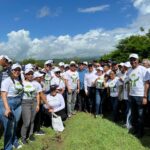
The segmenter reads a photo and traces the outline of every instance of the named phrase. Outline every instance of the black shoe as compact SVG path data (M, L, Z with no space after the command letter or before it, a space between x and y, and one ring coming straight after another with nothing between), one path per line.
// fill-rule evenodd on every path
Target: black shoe
M28 141L26 139L22 139L21 142L23 145L28 144Z
M32 134L29 138L30 141L33 142L35 141L35 138Z
M137 134L137 130L133 129L135 128L130 128L128 132L129 133L134 135Z
M35 135L45 135L45 132L42 130L35 132Z

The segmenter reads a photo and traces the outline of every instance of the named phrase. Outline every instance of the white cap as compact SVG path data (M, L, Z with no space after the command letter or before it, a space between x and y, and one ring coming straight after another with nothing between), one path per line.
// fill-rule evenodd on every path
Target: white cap
M125 67L130 68L131 66L130 62L125 62L124 65Z
M97 67L96 70L104 71L103 70L103 68L101 67Z
M130 54L129 59L132 58L134 58L139 59L139 58L138 54L132 53L134 54Z
M88 65L88 62L86 61L84 61L83 64Z
M72 64L76 64L75 61L71 61L70 64L71 65Z
M17 63L15 64L14 64L11 66L11 70L13 70L17 68L20 68L21 70L21 65Z
M0 59L3 59L4 58L8 60L9 63L9 60L12 60L6 55L0 55Z
M119 66L124 66L124 63L120 63Z
M44 63L45 65L49 64L53 64L53 60L48 60Z
M34 72L33 69L29 68L31 69L28 68L26 69L25 69L24 73L26 74L30 72Z
M65 68L70 66L68 65L70 64L65 64L64 66Z
M38 71L36 71L35 73L34 71L33 78L41 77L45 74L43 74Z
M53 71L54 72L62 71L59 69L61 68L56 67L55 67Z
M58 64L60 67L65 65L65 63L63 62L61 62Z
M35 67L30 63L26 65L25 66L25 70L28 69L33 69Z

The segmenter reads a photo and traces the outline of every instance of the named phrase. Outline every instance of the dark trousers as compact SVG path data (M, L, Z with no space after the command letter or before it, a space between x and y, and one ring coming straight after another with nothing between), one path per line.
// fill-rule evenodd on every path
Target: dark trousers
M88 87L88 91L87 104L87 108L88 112L93 113L95 113L95 87Z
M76 109L79 111L84 111L85 109L85 103L86 97L84 89L81 89L77 96Z
M143 112L144 108L142 103L143 101L143 97L137 96L130 96L131 106L131 122L134 129L138 136L142 136L143 135L144 125Z
M114 122L118 121L118 97L110 97L112 105L113 111L113 120Z
M42 118L43 114L42 107L43 104L41 104L40 107L38 114L37 112L36 114L34 122L34 132L37 132L35 131L39 132L40 130L40 128L42 124Z
M44 125L47 126L51 126L52 122L51 123L52 113L47 111L49 110L44 108L43 107L44 115ZM62 121L65 121L67 118L67 114L65 113L65 109L61 110L57 112L55 112L55 114L61 117Z

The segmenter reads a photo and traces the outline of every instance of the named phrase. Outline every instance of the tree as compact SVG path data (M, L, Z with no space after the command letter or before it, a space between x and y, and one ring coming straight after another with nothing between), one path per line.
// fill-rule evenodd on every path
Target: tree
M106 60L110 59L114 60L118 62L123 62L127 61L129 56L131 53L135 53L139 54L139 55L141 59L146 58L150 58L150 31L149 29L149 33L148 33L145 35L139 36L141 35L131 36L121 40L116 47L117 48L116 50L111 52L110 54L106 55L105 55L99 60Z

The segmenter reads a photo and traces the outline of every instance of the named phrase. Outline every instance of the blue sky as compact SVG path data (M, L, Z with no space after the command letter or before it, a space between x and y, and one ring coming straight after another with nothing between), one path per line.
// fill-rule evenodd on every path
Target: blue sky
M139 34L139 27L142 26L146 29L148 28L148 22L150 18L150 0L0 0L0 27L1 29L0 34L0 45L1 51L0 53L4 53L13 57L18 57L20 56L24 58L31 56L35 58L41 58L40 54L46 54L42 58L57 57L60 52L60 56L64 55L63 57L67 56L68 57L77 55L83 57L89 54L90 50L94 50L95 53L92 55L97 55L96 52L100 55L104 54L104 51L109 52L113 49L115 45L120 39L130 35L131 34ZM108 47L107 42L112 41ZM103 50L106 46L107 51ZM112 40L113 37L117 38ZM17 51L14 53L12 54L13 51ZM141 20L143 21L141 24Z

